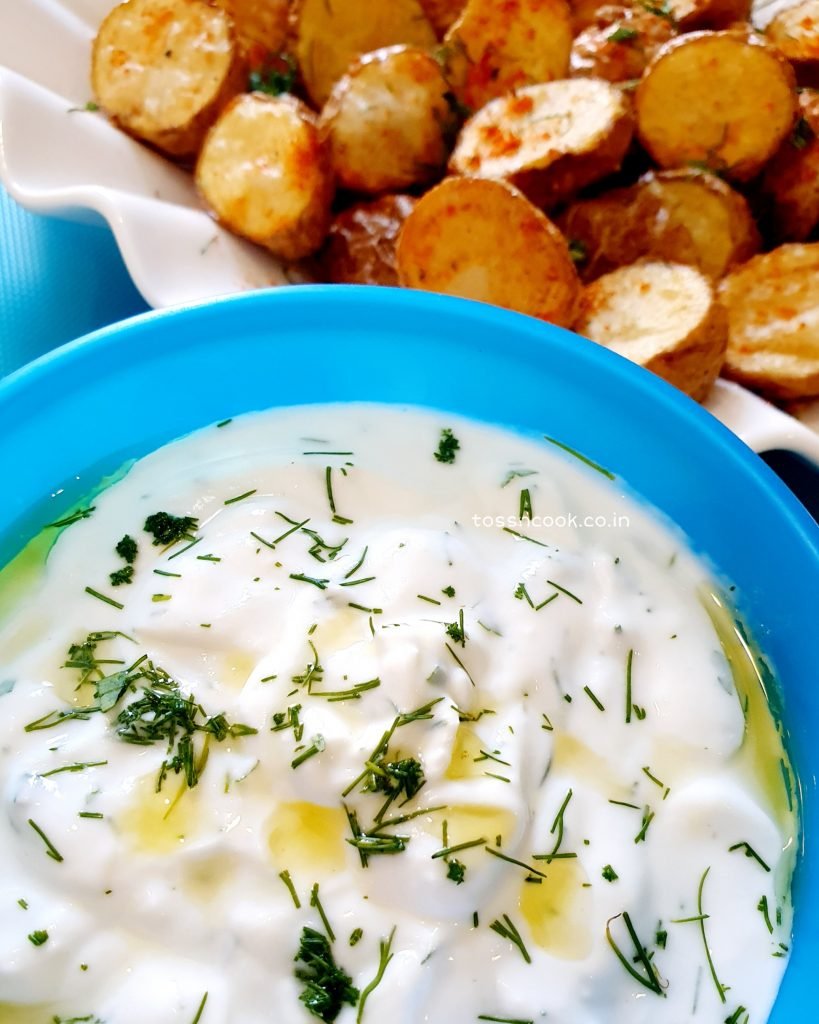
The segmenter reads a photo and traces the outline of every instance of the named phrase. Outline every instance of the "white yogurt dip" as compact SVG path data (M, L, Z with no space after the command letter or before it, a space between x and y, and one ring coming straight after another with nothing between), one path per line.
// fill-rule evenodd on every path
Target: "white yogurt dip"
M478 1021L614 1024L765 1021L786 965L791 923L789 888L796 832L790 769L750 658L717 600L708 574L675 534L599 473L553 445L439 414L365 405L312 407L250 415L194 434L141 460L63 531L0 630L0 1022L88 1021L115 1024L302 1024L313 1021L463 1024ZM12 565L0 583L19 584Z

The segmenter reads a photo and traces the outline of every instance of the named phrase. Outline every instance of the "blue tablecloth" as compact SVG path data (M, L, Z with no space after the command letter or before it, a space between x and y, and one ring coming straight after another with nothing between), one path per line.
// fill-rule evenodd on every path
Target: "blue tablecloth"
M144 311L148 308L130 280L111 233L107 228L75 224L30 214L18 207L0 186L0 377L45 352L95 329Z

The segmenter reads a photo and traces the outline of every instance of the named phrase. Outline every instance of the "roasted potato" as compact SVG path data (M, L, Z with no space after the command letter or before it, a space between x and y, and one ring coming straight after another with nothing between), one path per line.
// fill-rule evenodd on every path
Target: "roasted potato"
M573 43L570 58L570 72L573 77L597 77L612 82L623 82L640 78L648 63L662 46L676 34L673 21L641 6L627 6L612 5L602 7L597 11L592 23L577 35Z
M765 168L760 183L760 190L766 212L766 226L771 237L778 241L802 241L807 239L819 222L819 93L806 90L799 95L800 118L794 130Z
M429 21L440 38L443 38L447 31L462 13L466 0L420 0L421 5Z
M580 284L565 241L551 221L516 189L506 183L474 178L447 178L423 196L407 218L399 236L397 251L398 274L401 285L479 300L515 310L565 326L572 322Z
M578 253L581 277L587 281L645 257L695 266L708 277L719 279L733 266L745 261L759 251L760 238L746 199L715 175L694 170L648 172L634 187L614 190L599 197L574 203L556 221Z
M751 11L751 0L666 0L662 5L658 4L658 9L666 11L682 32L704 29L720 30L729 28L748 19Z
M314 253L323 242L330 224L334 183L327 149L320 139L315 116L303 103L291 96L273 97L258 92L238 97L228 106L207 136L196 167L196 184L210 210L225 227L263 246L283 260L296 260Z
M570 8L565 0L468 0L462 14L446 35L442 52L446 74L459 100L472 110L477 110L490 100L510 91L531 84L563 78L567 75L572 38Z
M288 0L215 0L216 4L226 10L233 21L239 46L248 63L253 66L263 63L271 53L274 54L284 50L287 40L289 7Z
M457 126L448 84L437 61L427 53L407 47L392 47L378 50L359 59L335 85L320 117L320 132L329 144L332 162L338 183L348 189L373 194L427 183L441 176Z
M451 173L508 181L523 192L537 205L549 208L618 168L631 142L633 122L629 101L616 86L598 79L568 79L526 87L492 101L465 123L449 163Z
M819 85L819 0L801 0L803 1L780 11L767 26L766 33L768 40L784 53L794 66L801 84L815 86Z
M639 138L652 157L665 169L698 162L740 181L751 179L775 152L792 128L796 114L795 80L792 68L779 52L753 36L734 31L691 33L667 43L650 63L637 89L635 97Z
M414 207L416 200L409 195L386 195L370 202L356 204L336 216L331 226L325 247L321 255L321 265L326 279L334 283L383 285L394 286L399 284L396 263L396 244L402 225Z
M292 0L290 28L292 50L298 62L305 88L312 102L319 108L327 101L333 86L346 72L353 61L364 54L380 48L401 44L429 50L437 44L437 37L417 0Z
M585 288L580 299L579 315L574 325L577 332L631 360L663 378L698 401L704 400L723 366L727 337L726 313L715 299L712 284L694 268L680 264L648 261L621 268L600 278Z
M819 396L819 244L794 244L782 246L768 253L757 256L728 275L720 286L719 295L728 312L729 334L724 374L729 377L772 398L787 400Z
M195 156L207 131L226 103L245 88L245 68L240 58L231 20L224 11L201 0L128 0L113 9L102 24L93 44L91 78L96 102L120 128L178 159Z

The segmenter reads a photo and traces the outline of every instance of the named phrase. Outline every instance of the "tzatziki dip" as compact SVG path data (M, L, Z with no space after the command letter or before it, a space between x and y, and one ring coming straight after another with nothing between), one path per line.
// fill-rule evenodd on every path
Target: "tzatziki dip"
M73 513L46 528L0 576L0 1023L11 1024L305 1024L317 1020L342 1024L683 1024L765 1024L787 963L791 929L790 884L797 838L796 783L752 651L707 568L688 551L681 535L629 496L624 484L565 445L426 411L363 404L307 407L253 414L209 427L144 457Z

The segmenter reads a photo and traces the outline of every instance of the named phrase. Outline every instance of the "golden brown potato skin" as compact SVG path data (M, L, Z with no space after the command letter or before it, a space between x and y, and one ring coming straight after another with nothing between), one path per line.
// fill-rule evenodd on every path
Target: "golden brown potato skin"
M288 32L289 7L288 0L213 0L216 4L224 9L233 20L239 46L248 64L254 67L263 63L270 54L277 54L285 49Z
M681 32L688 32L705 29L716 30L727 29L737 24L749 20L752 4L751 0L668 0L670 11Z
M755 176L791 131L796 113L795 77L792 68L782 54L753 35L741 31L693 32L666 43L648 66L636 90L637 131L640 141L661 168L677 168L697 161L742 182Z
M319 110L329 98L333 86L346 72L352 62L364 54L384 47L403 45L430 50L437 44L437 36L417 0L295 0L291 0L289 36L289 50L295 55L309 100Z
M457 125L451 102L451 91L438 63L430 54L408 47L391 47L375 51L359 59L335 85L320 117L320 131L329 144L333 166L339 185L350 190L373 194L424 184L441 177Z
M548 218L511 185L493 180L460 177L448 178L424 195L406 220L399 236L397 255L399 279L403 286L469 298L513 309L567 327L573 320L580 284L564 238Z
M574 328L578 333L623 355L664 379L699 402L706 398L723 365L727 339L727 319L725 311L715 299L711 282L691 266L671 262L642 261L598 278L583 291Z
M801 0L803 1L785 9L775 16L766 29L766 35L769 41L781 50L794 66L800 85L819 87L819 0Z
M92 45L91 85L98 104L120 128L175 158L186 159L196 156L206 133L224 106L246 86L246 69L240 57L231 20L222 10L200 0L130 0L114 8L103 22Z
M423 9L428 19L438 35L439 39L443 39L447 31L460 16L467 0L420 0Z
M196 167L196 184L209 209L226 228L262 246L283 260L297 260L315 253L323 242L330 224L334 184L327 148L320 138L314 113L302 102L289 95L273 97L257 92L240 96L230 104L208 134Z
M442 50L446 74L458 99L470 109L476 111L491 99L530 84L550 81L566 77L571 46L571 13L566 0L468 0L462 14L447 33Z
M386 195L369 202L356 204L336 216L331 226L321 258L321 266L325 279L333 283L397 286L399 282L396 264L396 248L398 236L404 222L415 206L416 200L409 195Z
M597 79L570 79L530 86L492 101L470 118L463 127L450 160L450 171L454 173L506 181L518 188L538 206L548 209L574 195L582 188L619 168L633 136L633 117L630 104L622 92L610 83Z
M724 375L773 399L791 400L819 396L819 243L803 244L794 243L782 246L751 260L728 275L720 286L719 295L728 312L729 337Z
M645 257L695 266L710 278L719 279L732 267L747 260L760 250L760 237L746 200L725 182L711 174L694 170L648 172L635 186L611 191L593 199L578 202L568 207L558 219L558 224L569 239L579 244L586 254L580 265L581 276L586 282Z
M799 110L802 120L766 167L761 178L760 187L766 209L766 226L771 237L777 241L805 241L819 223L819 92L805 90L799 95Z
M640 78L648 63L662 46L676 35L676 29L669 18L659 16L640 6L609 5L599 8L595 14L593 22L577 35L573 43L570 60L570 72L573 77L597 77L612 82L623 82Z

